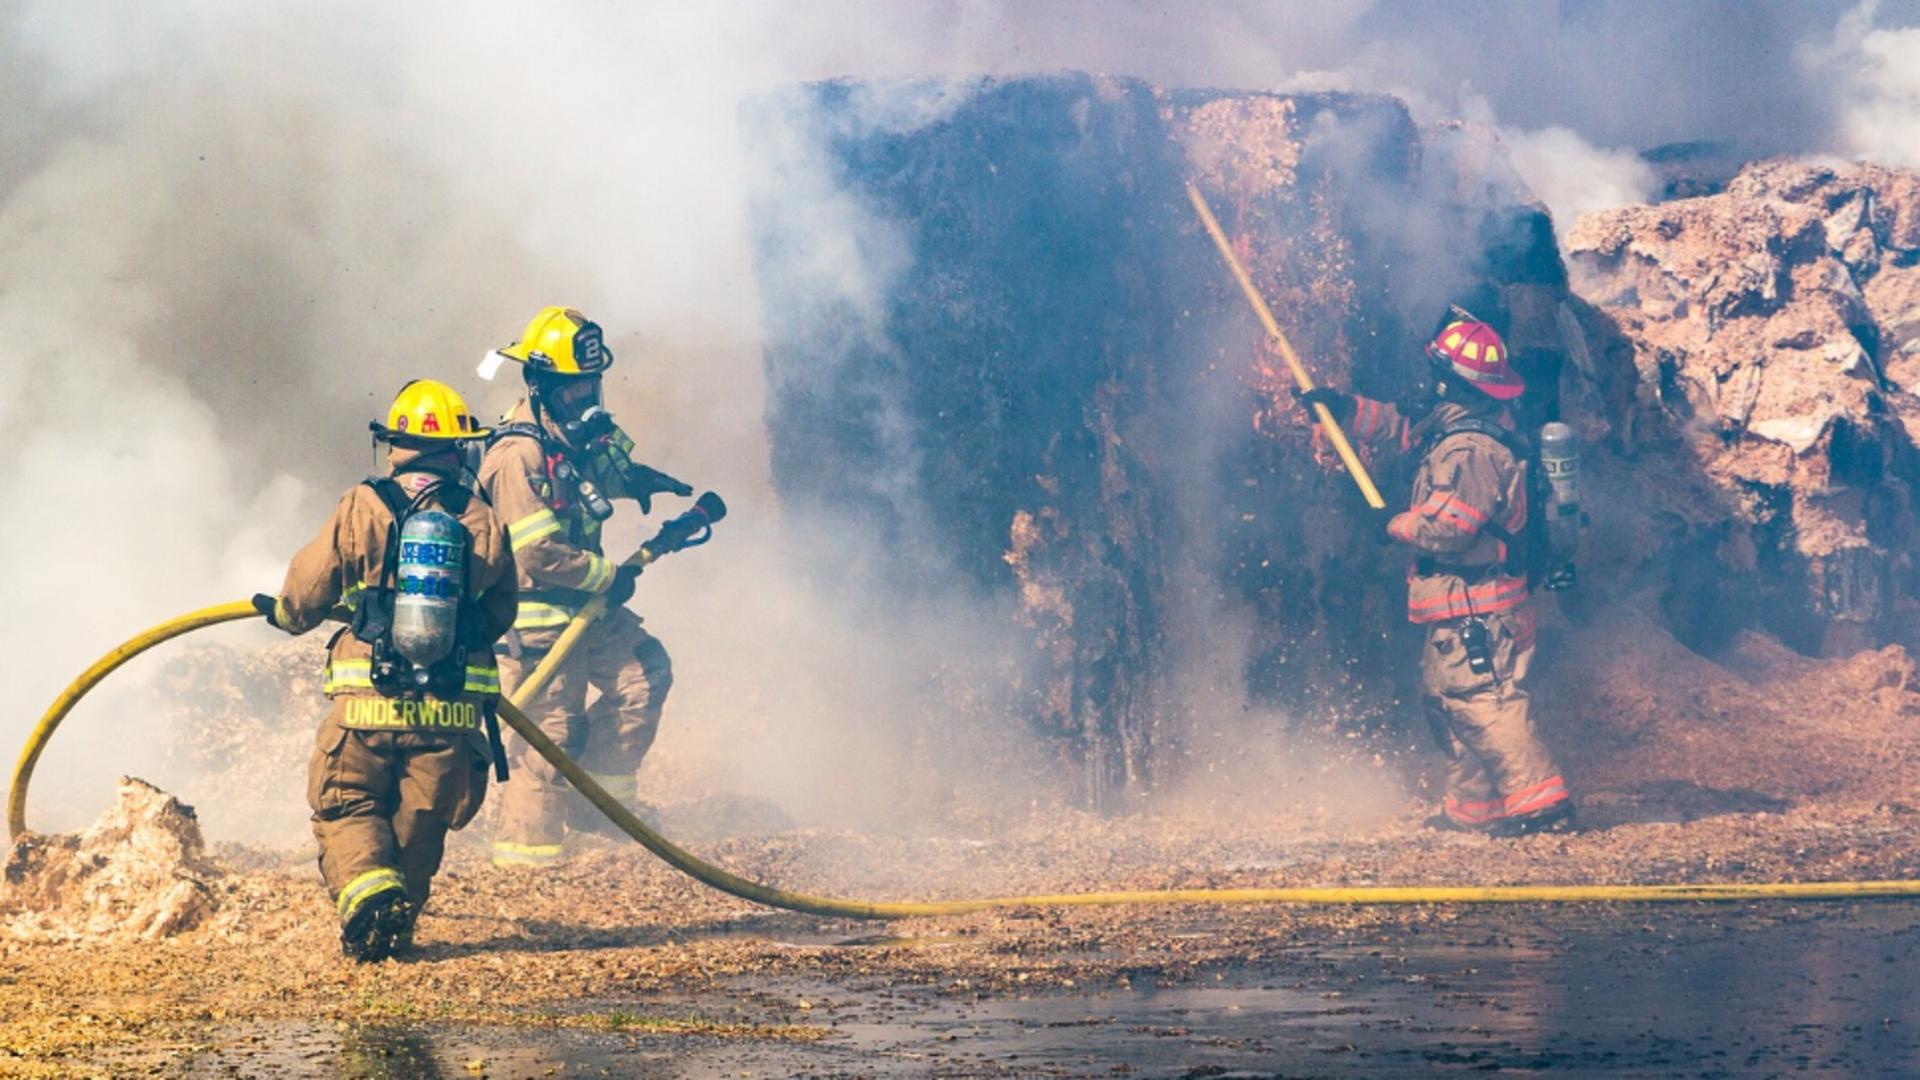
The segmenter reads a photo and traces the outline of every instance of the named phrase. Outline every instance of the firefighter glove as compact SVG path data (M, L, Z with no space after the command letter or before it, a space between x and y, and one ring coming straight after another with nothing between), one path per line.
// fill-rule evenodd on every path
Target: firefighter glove
M611 607L622 607L634 596L636 582L642 571L642 567L635 565L622 565L617 569L615 576L606 593L607 601Z
M1357 413L1356 397L1345 392L1323 387L1305 391L1295 389L1292 396L1311 414L1315 405L1324 405L1336 423L1346 427Z
M257 612L262 615L268 624L276 629L286 630L276 619L277 598L271 594L257 593L252 598L252 605Z
M1369 509L1365 511L1367 523L1365 529L1368 536L1375 543L1383 546L1399 542L1390 532L1389 528L1397 515L1391 510L1375 510Z
M681 497L690 497L693 493L692 487L667 474L651 467L628 460L623 470L623 478L626 488L632 493L642 510L643 514L651 514L652 496L662 492Z

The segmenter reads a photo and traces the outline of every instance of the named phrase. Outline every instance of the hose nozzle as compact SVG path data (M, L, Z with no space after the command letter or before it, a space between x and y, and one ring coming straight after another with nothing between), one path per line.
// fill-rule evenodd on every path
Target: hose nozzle
M728 509L722 498L715 492L708 491L699 496L693 507L663 524L654 537L643 545L646 561L652 561L666 554L706 543L711 537L713 525L726 517Z

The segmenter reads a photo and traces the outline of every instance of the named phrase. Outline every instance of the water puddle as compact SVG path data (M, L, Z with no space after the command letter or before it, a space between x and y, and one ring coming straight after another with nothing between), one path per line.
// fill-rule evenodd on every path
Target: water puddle
M1487 909L1417 933L1384 934L1370 944L1327 946L1308 941L1278 957L1169 980L1145 970L1100 987L993 993L879 979L735 979L702 993L577 1003L582 1012L621 1010L736 1024L809 1024L828 1032L816 1042L701 1034L471 1026L338 1028L324 1025L254 1025L213 1031L202 1047L178 1049L139 1063L150 1074L314 1077L786 1076L1272 1075L1403 1076L1455 1071L1608 1075L1920 1074L1920 907L1890 903L1804 908ZM840 935L834 943L848 948L940 945L932 939Z

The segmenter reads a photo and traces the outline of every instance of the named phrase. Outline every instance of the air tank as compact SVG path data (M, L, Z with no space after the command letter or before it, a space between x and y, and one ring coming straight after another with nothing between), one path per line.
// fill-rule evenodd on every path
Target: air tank
M448 656L457 644L459 602L465 585L467 534L459 520L440 510L420 510L409 515L401 526L392 632L392 645L399 654L421 668L429 667Z
M1545 424L1540 430L1538 442L1540 463L1547 487L1545 513L1547 541L1556 567L1572 563L1576 558L1583 521L1580 507L1579 474L1580 462L1578 437L1569 425L1558 421Z

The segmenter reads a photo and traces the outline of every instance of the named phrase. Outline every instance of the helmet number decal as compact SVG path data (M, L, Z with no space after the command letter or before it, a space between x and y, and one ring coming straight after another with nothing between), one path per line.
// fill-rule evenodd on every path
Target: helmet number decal
M579 327L574 338L574 350L576 362L582 371L597 371L602 365L604 353L601 330L597 324L588 321Z

